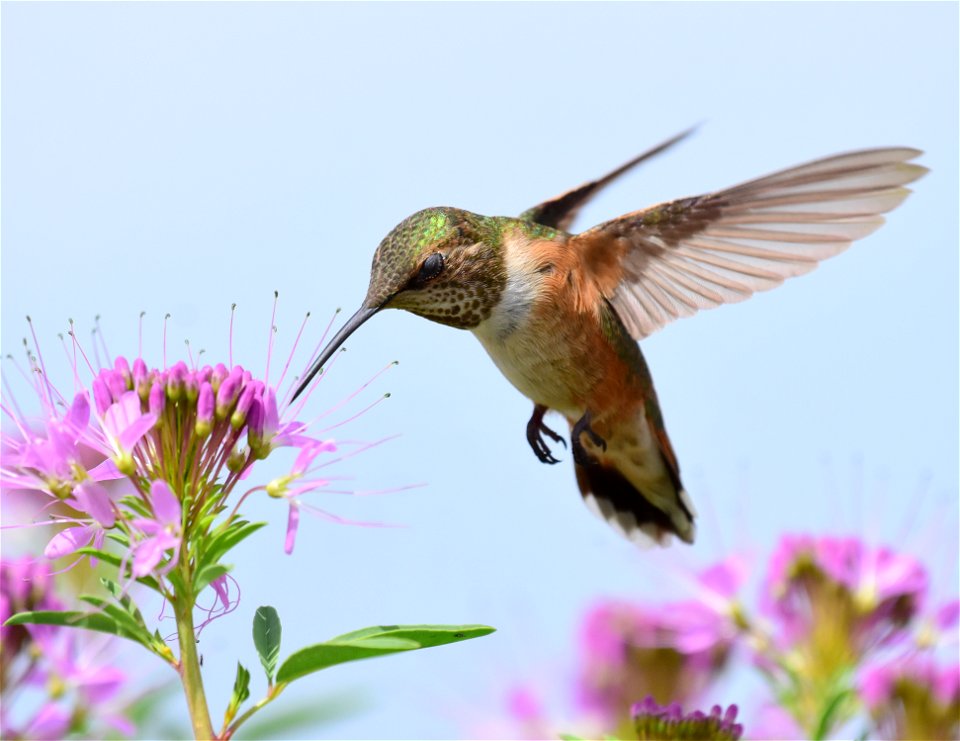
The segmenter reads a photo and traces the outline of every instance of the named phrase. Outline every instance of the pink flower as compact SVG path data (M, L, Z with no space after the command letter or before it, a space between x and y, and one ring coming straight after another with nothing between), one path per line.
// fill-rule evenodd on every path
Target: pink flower
M157 421L157 415L151 412L144 413L141 409L141 399L135 391L129 391L122 394L118 400L106 409L101 424L114 454L114 460L120 470L128 475L132 474L135 470L131 455L136 445Z
M626 717L632 704L639 697L651 696L659 702L688 701L698 698L727 664L732 646L732 636L695 602L651 608L625 602L605 602L593 607L584 618L581 633L581 669L577 688L580 705L607 718L607 728L614 729ZM679 613L688 609L694 610L692 616L684 617Z
M860 694L878 729L888 738L907 739L941 739L956 738L960 733L960 664L953 663L940 667L929 655L911 654L896 660L868 667L860 673Z
M182 534L182 512L180 503L167 484L161 480L151 482L150 502L154 515L154 519L140 518L133 521L132 525L145 536L135 542L132 546L133 563L132 572L135 577L145 576L153 572L169 550L174 550L171 559L160 573L165 573L175 567L179 559L179 553Z
M919 611L926 596L928 577L922 565L912 557L898 554L885 547L873 548L854 538L783 536L770 561L761 608L780 624L784 644L804 644L818 656L833 656L836 660L851 663L872 648L902 639L903 629Z

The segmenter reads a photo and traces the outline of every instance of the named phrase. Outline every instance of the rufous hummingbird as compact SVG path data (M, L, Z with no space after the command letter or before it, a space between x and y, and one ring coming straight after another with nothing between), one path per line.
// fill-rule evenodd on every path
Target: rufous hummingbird
M650 372L637 343L673 320L704 309L739 301L806 272L875 230L910 191L905 187L928 170L909 161L923 153L908 147L870 149L825 158L706 195L679 199L636 211L575 234L567 230L581 206L616 177L689 135L689 130L644 153L609 174L523 212L519 217L490 217L451 207L428 208L407 217L386 236L373 256L368 293L361 306L319 354L296 392L300 394L340 345L362 324L383 308L399 308L449 326L471 330L509 381L535 404L525 435L540 462L557 463L545 439L566 442L543 422L548 409L561 413L569 423L576 478L583 498L591 508L632 541L667 544L670 534L693 543L695 510L681 482L678 462L666 431Z

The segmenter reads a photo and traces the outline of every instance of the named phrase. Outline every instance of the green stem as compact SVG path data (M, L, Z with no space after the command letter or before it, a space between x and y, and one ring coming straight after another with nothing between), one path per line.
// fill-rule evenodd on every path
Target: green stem
M193 617L193 602L192 595L179 595L180 599L174 602L180 649L179 671L187 702L195 738L204 741L215 738L202 680L196 644Z
M288 684L280 683L269 687L267 695L230 724L228 728L222 733L222 740L229 741L237 731L241 725L261 709L278 697Z

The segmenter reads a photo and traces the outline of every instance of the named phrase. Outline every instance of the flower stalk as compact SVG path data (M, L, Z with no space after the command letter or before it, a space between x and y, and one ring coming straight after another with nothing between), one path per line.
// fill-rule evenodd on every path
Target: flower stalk
M193 595L182 595L183 599L176 599L173 604L176 620L180 650L180 657L178 665L178 671L185 695L195 739L209 740L215 738L201 673L199 658L196 646L195 630L193 616ZM189 574L183 573L184 584L190 584Z

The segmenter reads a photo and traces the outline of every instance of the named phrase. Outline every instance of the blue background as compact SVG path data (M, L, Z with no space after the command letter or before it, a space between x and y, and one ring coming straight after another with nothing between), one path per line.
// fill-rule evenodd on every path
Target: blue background
M472 336L395 311L375 318L353 338L310 404L317 413L345 396L392 359L401 362L330 419L342 419L390 390L393 397L341 430L345 438L372 441L397 432L402 436L336 467L360 488L428 485L375 498L314 494L310 501L340 515L405 525L389 529L347 528L305 516L293 557L281 552L287 512L280 501L256 500L249 513L272 523L238 552L235 573L244 591L240 609L204 633L201 648L214 713L225 706L237 658L256 667L248 626L258 604L276 604L284 623L284 651L361 626L382 622L485 622L500 632L474 643L336 668L291 687L276 709L357 690L370 697L363 713L298 733L350 737L430 738L492 733L508 687L530 681L553 699L562 722L580 612L595 598L615 594L657 599L684 594L678 573L744 549L760 563L782 531L858 534L915 554L932 566L939 596L956 594L958 427L958 12L956 4L168 4L4 4L2 12L2 350L18 354L30 312L51 358L69 316L88 328L100 313L111 351L135 356L138 312L145 310L145 355L160 364L162 316L170 311L168 355L181 356L186 337L213 362L226 359L230 303L237 302L235 357L258 371L265 361L273 290L280 291L278 357L285 357L304 311L315 312L301 355L311 349L336 306L352 313L365 293L370 257L379 240L404 216L427 205L452 205L487 214L513 214L597 175L695 122L706 121L696 137L625 178L582 212L579 228L658 201L712 190L813 158L862 147L905 144L923 149L930 172L881 230L813 273L768 294L670 326L643 344L701 525L697 546L642 554L589 514L580 501L569 464L539 465L523 438L530 405L501 377ZM711 699L744 702L752 692L748 679L722 684ZM260 481L283 470L276 456L254 477Z

